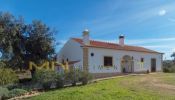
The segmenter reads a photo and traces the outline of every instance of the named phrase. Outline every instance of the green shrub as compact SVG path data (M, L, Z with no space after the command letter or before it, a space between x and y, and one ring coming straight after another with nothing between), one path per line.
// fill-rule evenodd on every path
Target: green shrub
M46 90L50 89L53 82L51 81L46 81L42 83L43 88Z
M169 73L167 72L171 73L175 73L175 66L170 66L172 67L165 67L164 66L163 71Z
M73 69L75 70L70 70L66 75L67 79L66 77L66 80L70 80L70 82L71 82L73 86L75 86L77 82L82 82L83 85L86 85L91 79L92 81L92 77L93 78L91 74L85 71L81 71L80 69Z
M10 98L23 95L26 93L27 93L27 91L22 89L14 89L10 91L8 95L8 98Z
M71 70L67 73L66 74L66 80L69 80L72 84L72 86L76 86L76 83L79 81L80 71L79 69L73 69L75 70Z
M7 85L4 87L8 88L8 90L11 90L19 87L19 84L11 84Z
M0 61L0 68L2 68L6 67L6 64L2 61Z
M0 88L0 100L3 100L7 98L9 93L9 90L7 88L1 87Z
M0 87L0 100L4 100L7 99L18 96L25 95L23 94L27 93L27 91L22 89L14 89L10 91L6 88L2 87Z
M80 74L80 78L79 79L82 83L82 85L86 85L89 81L93 79L92 75L89 73L85 71L82 71Z
M170 72L168 73L174 73L175 71L175 65L173 61L164 61L163 64L163 72L168 72L166 73Z
M65 82L64 75L65 74L57 74L56 79L56 88L63 88L65 83L64 80Z
M49 90L54 83L55 85L55 87L58 88L63 88L65 83L69 83L70 84L71 82L72 86L75 86L77 82L82 82L83 85L87 84L92 78L92 75L86 72L84 72L78 69L70 70L70 71L63 74L61 74L55 71L46 69L37 69L35 73L33 79L32 77L33 83L37 83L40 84L43 88L47 90L48 88Z
M0 71L0 85L6 85L14 83L18 81L18 78L16 74L12 69L8 68L1 68Z
M57 74L57 72L52 70L46 69L37 69L34 75L33 80L33 81L38 83L41 84L44 89L50 89L50 88L53 82L54 83L55 82Z

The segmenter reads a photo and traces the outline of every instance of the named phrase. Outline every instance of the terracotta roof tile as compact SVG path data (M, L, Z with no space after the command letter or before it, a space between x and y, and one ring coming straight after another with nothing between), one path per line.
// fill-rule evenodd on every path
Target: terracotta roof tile
M87 46L90 47L102 48L111 49L119 50L132 51L142 52L153 53L161 53L156 51L155 51L142 47L135 46L131 46L127 45L121 46L119 44L104 42L100 41L90 40L90 45ZM83 46L85 46L83 44L83 40L79 38L71 38L74 40L79 43Z

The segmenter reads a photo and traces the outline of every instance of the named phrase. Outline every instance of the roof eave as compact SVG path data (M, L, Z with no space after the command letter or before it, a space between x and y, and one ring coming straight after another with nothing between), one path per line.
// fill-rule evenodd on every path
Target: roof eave
M165 53L156 52L152 52L144 51L130 50L120 49L109 48L103 47L92 46L88 45L90 46L86 45L82 45L81 47L86 47L99 48L108 49L117 50L130 51L141 52L150 53L163 54Z

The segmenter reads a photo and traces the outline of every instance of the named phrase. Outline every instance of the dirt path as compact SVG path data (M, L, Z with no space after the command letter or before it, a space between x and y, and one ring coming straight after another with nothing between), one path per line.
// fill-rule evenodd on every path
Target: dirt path
M154 84L154 86L161 88L162 88L170 90L174 90L175 92L175 86L173 85L165 84L157 83L159 84Z
M144 82L155 87L156 88L161 88L165 90L171 90L175 91L175 85L171 85L164 82L160 79L157 78L159 77L154 76L156 77L152 76L148 76L144 77L139 81Z
M36 92L31 93L33 94L28 94L16 97L15 97L7 100L23 100L31 97L36 96L42 93L38 92L34 91Z

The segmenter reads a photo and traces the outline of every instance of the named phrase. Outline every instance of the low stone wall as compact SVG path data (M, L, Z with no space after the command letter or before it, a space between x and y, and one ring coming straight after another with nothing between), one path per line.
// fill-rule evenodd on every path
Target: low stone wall
M119 75L122 75L122 73L91 73L95 79L102 78L111 77Z
M134 74L146 74L148 72L146 71L141 71L141 72L127 73L118 73L120 72L112 73L91 73L95 79L101 78L105 78L110 77L123 75Z

